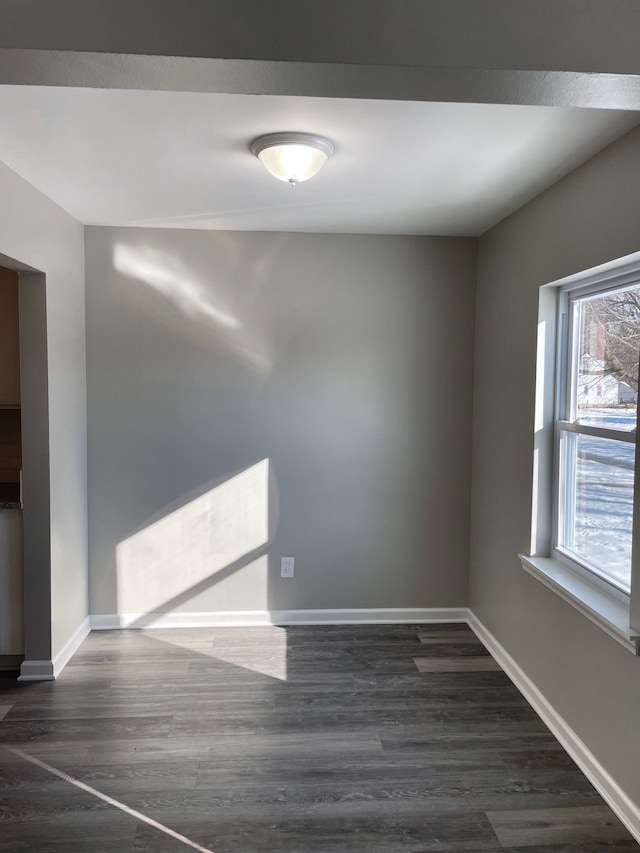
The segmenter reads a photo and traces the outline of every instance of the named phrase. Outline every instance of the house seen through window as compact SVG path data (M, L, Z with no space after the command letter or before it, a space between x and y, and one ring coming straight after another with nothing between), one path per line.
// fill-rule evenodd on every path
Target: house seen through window
M556 553L582 571L590 573L623 593L630 592L633 527L633 507L640 337L640 283L615 288L602 286L561 291L560 361L556 445Z

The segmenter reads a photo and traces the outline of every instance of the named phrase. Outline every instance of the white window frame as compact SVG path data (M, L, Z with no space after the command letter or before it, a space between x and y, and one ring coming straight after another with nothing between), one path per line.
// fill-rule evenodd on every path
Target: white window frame
M558 473L558 456L559 430L557 419L566 390L563 385L567 367L557 354L568 351L558 346L567 330L562 328L562 305L566 292L578 296L640 283L640 252L544 285L540 289L538 325L534 432L534 455L532 493L532 520L530 549L528 553L519 555L524 569L634 654L640 654L640 471L640 452L638 448L638 429L635 434L637 466L635 479L631 582L631 592L627 594L556 548L557 516L555 506L555 496Z

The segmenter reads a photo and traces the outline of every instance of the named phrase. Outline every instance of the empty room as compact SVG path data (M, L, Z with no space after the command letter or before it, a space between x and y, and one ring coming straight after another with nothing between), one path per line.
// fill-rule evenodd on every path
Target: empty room
M459 853L629 853L640 850L640 505L635 460L640 340L640 9L625 0L354 0L313 6L285 0L192 0L179 4L92 0L49 3L0 2L0 851L43 853L260 853Z

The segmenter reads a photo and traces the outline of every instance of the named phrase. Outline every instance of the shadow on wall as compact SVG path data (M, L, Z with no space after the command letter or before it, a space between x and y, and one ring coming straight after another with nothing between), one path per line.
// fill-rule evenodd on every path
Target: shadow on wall
M270 485L269 459L264 460L215 484L211 484L177 508L165 508L160 517L118 544L116 550L116 567L118 611L125 625L133 627L152 624L164 612L171 611L240 571L249 575L254 606L246 609L265 609L268 598L268 563L267 546L272 539L275 528L275 513L269 513L269 493L275 494L275 486ZM144 614L140 613L144 602Z

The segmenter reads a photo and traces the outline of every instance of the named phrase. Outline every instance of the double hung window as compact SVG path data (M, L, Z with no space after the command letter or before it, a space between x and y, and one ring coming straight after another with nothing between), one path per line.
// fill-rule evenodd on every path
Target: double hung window
M559 353L556 409L555 468L554 556L617 595L628 595L631 587L631 558L633 534L638 376L640 345L640 279L610 281L559 290Z

